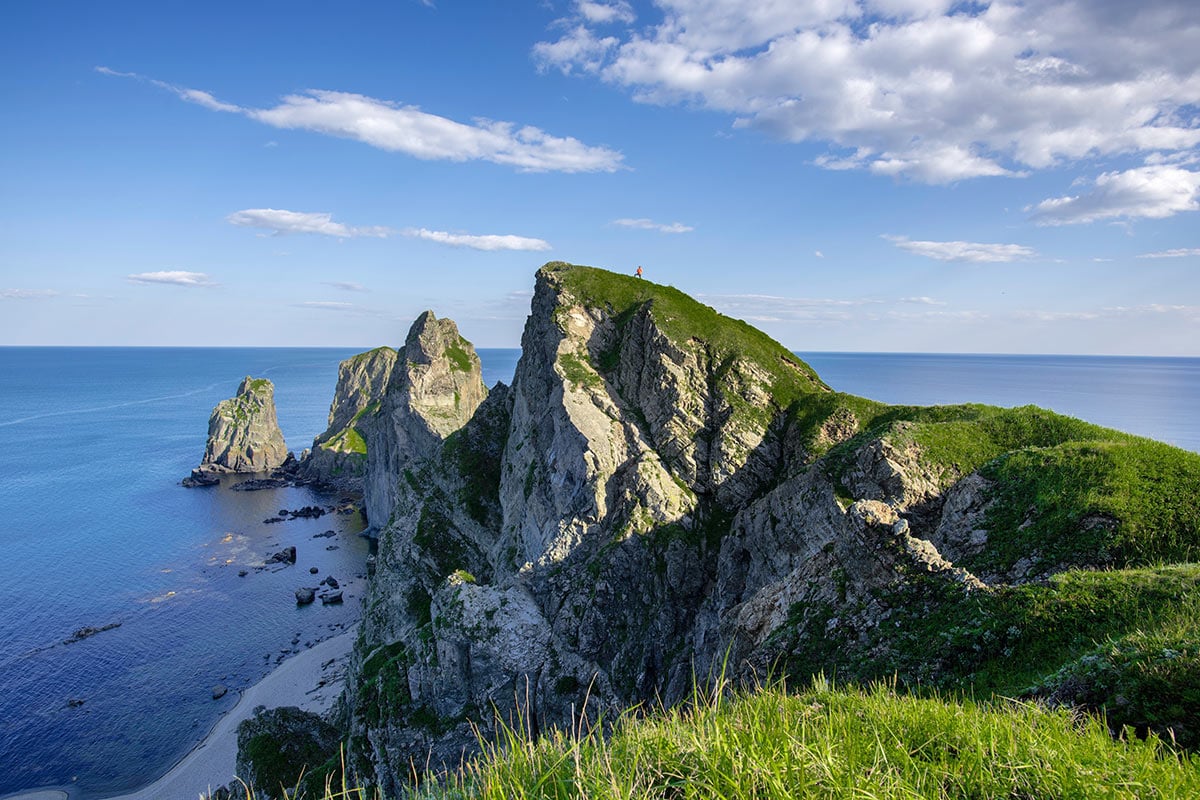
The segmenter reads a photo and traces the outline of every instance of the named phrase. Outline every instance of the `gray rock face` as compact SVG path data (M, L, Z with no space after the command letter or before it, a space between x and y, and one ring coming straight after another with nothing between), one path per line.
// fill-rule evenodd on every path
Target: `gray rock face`
M277 421L274 399L274 385L269 379L247 377L240 384L235 397L221 402L214 408L209 420L207 443L200 470L239 473L251 473L267 471L281 466L289 454Z
M916 573L961 592L988 591L981 582L943 557L929 540L929 520L942 503L941 475L930 471L900 434L862 439L837 486L822 462L808 457L805 442L827 447L855 436L860 423L849 411L831 416L807 438L799 429L806 403L819 407L829 389L782 347L696 303L666 293L619 308L588 293L591 276L549 265L539 271L513 387L497 386L468 419L447 415L451 373L428 358L450 336L428 314L414 325L405 357L397 368L369 444L368 491L371 519L381 525L378 556L345 699L356 762L385 793L398 793L409 759L454 764L494 729L494 708L504 718L520 713L536 727L569 725L587 697L589 714L617 712L639 702L676 702L688 697L694 677L728 664L734 674L763 671L779 656L784 632L809 603L853 603L862 629L880 624L886 613L874 592ZM615 295L635 296L645 286L601 272ZM689 328L679 322L687 314L701 322Z
M299 472L300 479L347 491L362 491L367 467L366 439L364 432L371 416L379 411L383 397L397 360L397 353L393 348L382 347L353 356L339 364L338 380L330 410L327 430L315 438L312 447L303 458Z
M436 453L445 438L464 425L488 394L482 380L479 360L471 343L461 337L454 322L448 319L438 319L428 310L414 322L389 377L377 412L361 419L367 455L367 473L364 486L365 509L372 531L378 531L385 525L396 505L399 484L405 472Z

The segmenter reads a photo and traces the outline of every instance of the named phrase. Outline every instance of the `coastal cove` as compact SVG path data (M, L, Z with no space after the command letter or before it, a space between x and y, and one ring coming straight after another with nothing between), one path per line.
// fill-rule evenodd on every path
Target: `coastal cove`
M298 453L323 428L339 361L358 350L0 348L0 505L5 515L0 540L7 557L0 573L1 712L9 723L0 738L0 795L43 786L71 786L73 797L96 798L134 789L157 777L195 745L244 690L292 652L353 627L362 585L348 591L346 607L296 609L290 595L312 566L345 582L362 572L368 543L357 535L362 520L344 514L265 525L279 509L338 501L301 487L251 493L182 489L177 483L199 459L208 411L247 374L272 378L286 443ZM892 403L982 402L1009 406L1031 403L1200 452L1200 425L1190 412L1200 394L1200 359L805 353L804 357L833 387ZM480 349L485 384L510 380L519 351ZM301 550L296 567L238 577L237 572L288 544ZM121 624L67 645L75 630ZM210 688L218 682L231 688L225 699L211 700Z

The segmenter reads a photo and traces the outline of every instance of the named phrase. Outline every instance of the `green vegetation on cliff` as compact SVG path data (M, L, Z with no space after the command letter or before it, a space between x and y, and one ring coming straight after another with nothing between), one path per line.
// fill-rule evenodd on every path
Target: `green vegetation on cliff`
M764 370L770 377L773 396L780 407L786 407L801 396L828 389L812 368L767 335L741 320L725 316L672 287L596 268L553 262L543 267L577 302L585 306L610 310L622 325L640 308L647 307L659 329L678 345L685 345L694 340L706 347L715 363L721 364L733 358L745 359ZM612 368L612 354L594 366L601 372Z

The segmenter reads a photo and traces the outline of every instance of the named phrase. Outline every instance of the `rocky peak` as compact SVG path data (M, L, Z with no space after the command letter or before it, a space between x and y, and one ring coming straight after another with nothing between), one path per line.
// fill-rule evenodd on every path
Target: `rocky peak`
M273 383L269 379L246 376L240 384L235 397L219 402L210 415L206 447L200 469L241 473L263 472L278 467L287 459L288 451L276 417Z
M446 436L462 427L487 395L482 379L481 366L472 344L462 337L452 319L438 319L430 310L418 317L411 327L404 346L391 371L377 411L363 425L368 468L364 489L366 512L373 531L378 531L391 515L397 498L396 487L405 471L435 454Z
M328 429L315 438L312 449L305 455L300 467L300 476L305 480L344 490L362 491L367 462L364 418L368 419L380 409L382 399L397 360L397 350L386 347L380 347L354 356L341 362L338 371L338 380L330 410Z

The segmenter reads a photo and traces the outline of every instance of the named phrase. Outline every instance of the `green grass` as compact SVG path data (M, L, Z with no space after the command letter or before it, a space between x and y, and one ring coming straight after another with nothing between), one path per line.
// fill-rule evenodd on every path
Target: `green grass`
M581 358L571 353L563 353L558 358L558 362L563 372L564 377L571 383L579 387L596 388L603 384L603 380L598 373Z
M320 446L337 452L354 453L365 456L367 452L366 442L359 430L351 426L345 428Z
M730 699L697 697L691 705L645 717L626 714L608 739L595 726L574 732L555 731L538 740L522 734L520 721L462 775L452 775L420 792L421 797L490 800L623 800L741 798L760 800L818 798L1057 798L1068 797L1187 798L1200 793L1200 770L1193 761L1170 754L1157 740L1114 742L1103 725L1028 705L994 705L901 696L880 685L867 690L836 690L820 681L812 689L793 696L774 688L736 694Z
M1101 721L1016 702L981 703L899 694L883 684L863 689L834 688L821 678L805 691L793 695L773 686L754 691L712 692L671 711L627 712L610 728L593 720L571 731L553 730L540 737L529 736L523 719L503 724L500 739L461 772L444 774L414 789L412 796L424 800L752 800L967 798L1191 798L1200 795L1200 767L1193 758L1173 752L1155 736L1114 739ZM374 791L342 785L317 794L300 793L298 800L365 800L383 797Z
M1126 436L1113 441L1070 442L1052 447L1016 450L987 465L980 473L998 484L997 502L986 523L991 532L986 552L961 564L969 569L1006 568L1024 554L1038 553L1037 561L1047 568L1062 565L1130 566L1200 560L1200 487L1200 456L1149 440Z
M452 370L463 372L471 372L473 367L473 361L469 352L465 349L467 345L466 341L459 337L458 342L448 345L445 350L445 355L449 361Z
M932 576L912 576L904 583L878 593L876 600L891 611L888 621L873 630L856 631L844 624L829 626L834 617L844 621L854 608L798 604L776 643L786 656L779 667L801 685L818 672L835 673L840 680L863 682L894 676L905 686L918 692L931 688L982 697L1044 695L1070 677L1070 672L1096 663L1098 653L1112 662L1103 681L1093 681L1097 688L1070 700L1102 712L1117 695L1137 699L1129 709L1130 719L1166 735L1172 725L1186 747L1200 744L1196 726L1200 716L1200 660L1200 565L1192 564L1116 571L1068 571L1045 583L1001 587L990 593L966 593L959 584ZM1173 650L1183 655L1156 665L1154 673L1142 670L1143 654Z

